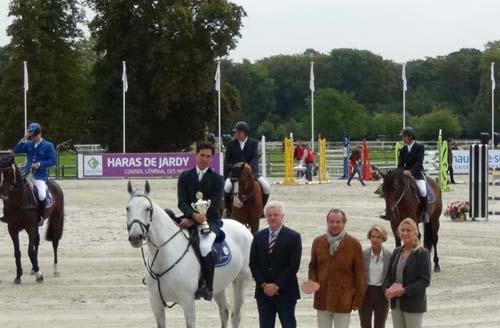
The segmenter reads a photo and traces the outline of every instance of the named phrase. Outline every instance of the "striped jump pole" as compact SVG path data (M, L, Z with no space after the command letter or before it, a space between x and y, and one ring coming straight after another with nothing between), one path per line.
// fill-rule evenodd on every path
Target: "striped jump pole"
M484 144L475 144L470 146L470 155L469 194L470 212L469 214L471 219L482 218L488 220L488 149L488 145Z

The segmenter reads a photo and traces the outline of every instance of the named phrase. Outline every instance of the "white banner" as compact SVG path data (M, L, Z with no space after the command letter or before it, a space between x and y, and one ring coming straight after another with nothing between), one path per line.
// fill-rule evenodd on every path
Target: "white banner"
M470 154L469 150L453 150L452 155L453 153L453 165L454 173L463 173L468 174L470 167ZM489 151L489 167L491 168L495 167L500 169L500 150L495 149Z

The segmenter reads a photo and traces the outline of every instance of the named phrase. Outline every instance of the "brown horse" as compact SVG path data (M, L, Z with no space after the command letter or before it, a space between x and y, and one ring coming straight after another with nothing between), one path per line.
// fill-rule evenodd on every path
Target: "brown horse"
M40 283L43 282L43 275L40 270L38 262L38 250L40 241L39 226L40 209L35 201L34 196L29 186L25 181L21 174L19 169L14 162L14 156L9 156L1 159L0 172L0 197L3 201L4 205L4 220L7 224L9 233L13 242L17 272L14 284L20 284L23 271L21 261L21 255L19 239L19 232L25 230L29 237L28 253L32 266L32 274L36 275L36 281ZM46 234L46 240L52 241L54 256L54 276L57 277L60 275L57 268L58 260L57 254L59 242L62 236L64 219L64 196L61 187L53 181L48 181L48 187L54 202L54 207L48 219L48 226Z
M231 217L232 218L249 227L253 235L259 231L259 224L260 218L263 212L263 197L262 190L260 185L252 173L250 165L241 161L231 167L230 178L233 185Z
M414 179L405 175L403 170L398 168L389 172L383 176L383 183L382 188L386 204L386 214L391 223L391 227L396 240L396 246L400 247L401 243L398 233L398 228L401 221L408 217L414 219L418 225L420 218L420 206L417 186ZM440 225L439 219L442 211L442 194L438 183L433 178L426 178L431 188L435 198L434 202L428 205L428 211L430 218L430 222L424 224L424 246L430 253L434 247L434 272L440 272L439 258L437 250L438 238L438 233Z

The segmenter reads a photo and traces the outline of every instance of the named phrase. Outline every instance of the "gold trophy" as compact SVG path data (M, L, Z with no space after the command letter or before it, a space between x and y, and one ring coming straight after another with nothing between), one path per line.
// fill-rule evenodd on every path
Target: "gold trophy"
M201 192L197 192L196 194L197 202L195 203L191 203L192 208L197 212L202 215L206 216L208 210L211 204L211 200L203 200L203 193ZM201 223L201 235L205 235L210 233L210 228L208 223L205 219L205 221Z

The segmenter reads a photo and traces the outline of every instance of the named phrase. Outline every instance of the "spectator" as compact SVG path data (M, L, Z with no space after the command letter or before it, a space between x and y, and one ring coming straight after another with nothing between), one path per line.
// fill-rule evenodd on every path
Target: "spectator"
M284 215L283 203L272 201L265 208L265 213L269 227L257 233L253 239L250 257L250 268L256 283L255 296L257 303L259 315L259 324L261 328L271 328L275 327L276 314L278 314L282 328L296 328L295 309L296 303L300 296L297 277L301 258L302 247L300 234L283 225Z
M298 141L296 148L295 146L294 155L294 160L298 161L299 167L299 168L297 171L297 179L302 179L304 176L304 171L303 171L301 166L300 166L304 151L304 149L303 145L301 141Z
M418 229L417 225L413 219L407 218L401 222L398 229L403 246L395 249L391 257L389 268L384 284L386 298L390 300L392 312L393 328L422 328L423 314L427 311L426 296L426 289L430 284L431 275L430 270L431 265L430 261L429 252L421 246L418 234Z
M452 138L449 138L448 141L448 172L450 176L450 180L451 184L455 184L453 166L453 150L457 150L458 149L455 142Z
M306 179L309 182L313 181L312 180L313 169L314 163L314 153L312 148L307 144L304 145L304 150L302 158L301 163L305 163L306 167L306 173L305 171Z
M317 322L319 328L331 328L333 323L335 328L349 328L351 312L357 310L363 302L363 296L365 288L365 276L362 249L359 241L347 234L345 230L347 219L345 213L338 209L331 209L327 215L327 233L320 236L313 241L311 253L311 260L309 266L309 282L317 282L319 287L314 296L314 307L317 311Z
M359 177L359 180L364 187L366 185L365 184L362 177L362 172L361 153L359 147L358 147L351 152L350 158L350 162L352 169L352 173L348 180L347 185L351 186L350 182L357 173Z
M383 226L377 225L373 225L368 232L367 236L372 246L363 251L363 255L365 267L365 274L367 287L365 291L364 300L359 312L361 328L384 328L387 317L389 306L387 299L385 298L383 286L384 280L389 267L390 260L392 253L382 245L387 239L387 231ZM372 317L374 317L374 324L372 327Z

